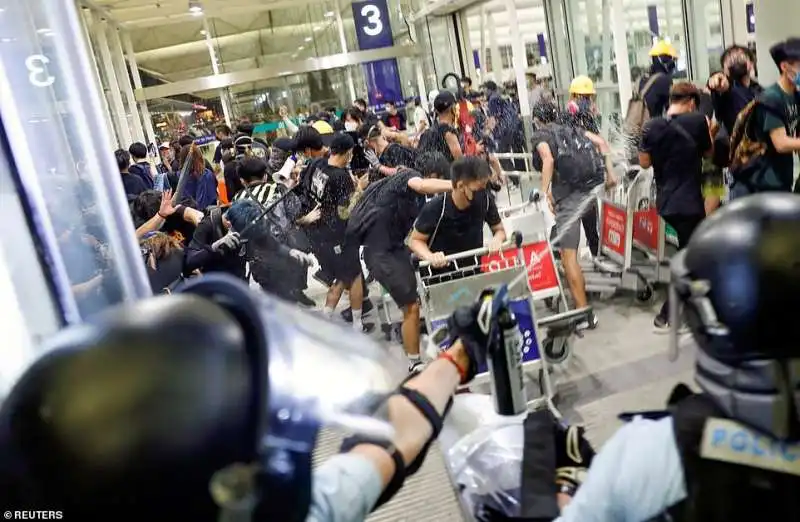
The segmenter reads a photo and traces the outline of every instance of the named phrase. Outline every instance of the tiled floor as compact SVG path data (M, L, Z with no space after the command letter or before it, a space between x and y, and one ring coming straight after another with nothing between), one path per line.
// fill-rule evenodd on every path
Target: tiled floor
M631 295L622 294L609 299L592 303L600 323L597 329L573 340L573 356L564 363L554 368L553 376L557 386L556 405L567 421L586 426L589 439L599 448L621 424L616 418L620 412L662 408L674 384L678 382L692 383L693 350L684 338L679 358L672 363L667 356L668 336L653 333L652 320L664 294L659 292L648 306L637 303ZM372 516L369 521L412 522L461 520L442 462L441 453L433 451L430 460L418 475L408 480L403 490L394 500ZM320 444L319 457L335 451L338 438L330 433ZM321 297L324 290L315 283L308 293ZM537 394L538 383L530 383L529 395ZM376 331L372 336L383 343L380 333ZM394 344L388 348L400 351L400 347ZM379 322L374 313L370 321ZM396 309L394 319L400 319ZM375 290L371 296L378 297Z

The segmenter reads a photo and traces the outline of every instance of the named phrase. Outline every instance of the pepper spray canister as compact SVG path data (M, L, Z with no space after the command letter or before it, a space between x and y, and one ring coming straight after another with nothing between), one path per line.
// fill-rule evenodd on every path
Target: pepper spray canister
M490 343L487 360L496 412L500 415L512 416L526 412L527 402L525 397L522 367L522 339L515 316L507 306L501 306L496 317L498 334L495 338L495 342Z

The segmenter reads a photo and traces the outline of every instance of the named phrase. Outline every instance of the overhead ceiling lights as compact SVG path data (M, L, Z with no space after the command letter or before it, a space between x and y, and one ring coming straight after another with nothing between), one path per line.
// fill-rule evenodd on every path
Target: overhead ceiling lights
M313 27L313 31L316 32L320 31L322 28L322 27L317 25Z
M310 36L305 38L305 42L310 42L314 39Z
M203 8L201 2L198 0L189 0L189 12L196 16L201 16L203 13Z
M335 12L333 11L327 11L324 15L324 16L329 18L335 16Z

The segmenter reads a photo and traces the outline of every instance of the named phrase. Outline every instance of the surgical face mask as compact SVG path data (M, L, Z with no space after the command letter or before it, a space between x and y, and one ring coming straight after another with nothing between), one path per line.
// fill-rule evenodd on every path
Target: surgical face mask
M728 69L730 76L733 80L740 80L744 78L749 74L749 70L748 66L746 62L737 62L730 65Z
M352 132L357 131L358 127L358 123L353 121L345 121L344 126L346 131L348 132Z
M796 89L800 90L800 67L796 72L795 70L793 77L790 76L794 84Z

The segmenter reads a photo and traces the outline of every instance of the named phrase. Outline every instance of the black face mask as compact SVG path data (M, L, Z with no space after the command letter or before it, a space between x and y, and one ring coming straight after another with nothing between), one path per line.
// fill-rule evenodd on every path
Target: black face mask
M736 80L740 80L745 77L749 74L747 63L743 62L738 62L729 66L728 68L731 79Z

